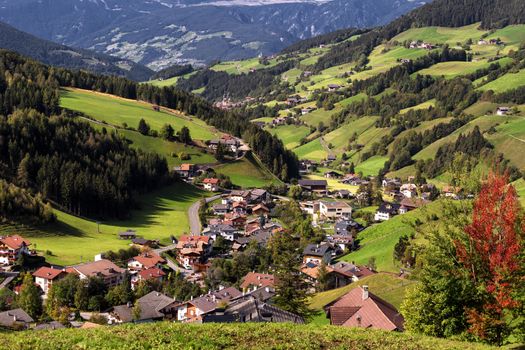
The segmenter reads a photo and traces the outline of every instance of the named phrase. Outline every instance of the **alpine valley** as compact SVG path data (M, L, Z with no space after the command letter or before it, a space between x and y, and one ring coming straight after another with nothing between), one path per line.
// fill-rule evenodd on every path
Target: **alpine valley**
M521 349L525 344L525 2L521 0L437 0L431 1L343 0L157 0L0 0L0 85L0 349Z

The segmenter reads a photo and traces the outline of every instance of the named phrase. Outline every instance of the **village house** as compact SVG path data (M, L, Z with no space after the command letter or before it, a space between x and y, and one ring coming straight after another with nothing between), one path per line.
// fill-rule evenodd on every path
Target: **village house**
M316 110L316 108L311 106L307 107L301 109L301 114L304 115L311 113L311 112Z
M233 300L242 296L242 292L233 287L225 288L218 291L212 292L200 297L189 300L179 304L177 307L177 320L183 322L194 322L201 321L203 315L213 312L220 306L226 305Z
M90 277L97 277L101 278L104 283L107 287L112 287L121 284L124 280L125 270L119 267L112 262L108 260L104 259L100 259L100 260L92 262L67 267L65 271L69 273L73 273L78 275L80 279L86 279Z
M129 260L127 265L129 270L134 271L140 271L146 269L157 268L161 269L162 265L166 263L166 260L156 253L152 251L148 251L136 256Z
M302 211L303 212L309 215L313 215L319 213L320 203L319 201L306 201L304 202L300 202L299 204Z
M138 299L136 302L140 311L139 317L137 319L134 314L134 305L130 303L113 307L108 316L108 324L118 324L134 322L138 323L149 322L166 319L173 319L176 314L176 305L180 303L173 298L155 291L153 291Z
M140 237L132 239L132 244L138 247L147 248L153 248L157 247L159 242L156 240L147 239Z
M391 189L396 189L396 190L400 188L402 184L401 180L398 178L394 178L388 179L390 178L384 178L382 181L382 186L384 189L388 189L393 190Z
M330 324L347 327L358 327L368 329L377 329L389 331L404 331L404 321L403 316L399 313L395 307L373 294L369 292L367 285L355 288L335 301L327 305L325 309L330 320Z
M119 232L118 235L119 239L126 240L131 240L137 237L136 232L136 231L129 229L123 232Z
M429 203L430 203L430 201L422 198L404 198L400 203L399 214L404 214L410 211L415 209L420 208Z
M40 287L43 292L46 297L49 290L53 283L65 277L68 274L64 270L47 267L41 267L35 271L32 275L35 279L35 283Z
M328 90L329 92L333 92L338 91L341 87L340 85L336 84L329 84L328 86Z
M412 198L417 196L417 189L418 189L417 185L410 183L406 184L404 184L400 187L399 192L406 198Z
M225 214L224 218L223 223L234 227L235 228L239 230L243 229L246 225L247 219L246 215L236 213L232 212L233 213L229 213Z
M10 266L14 265L21 254L29 255L30 253L29 247L31 244L28 240L18 235L10 235L12 236L0 237L0 266Z
M195 264L203 262L204 258L211 253L212 247L212 242L209 236L192 236L182 235L177 244L177 260L180 265L187 269L193 269Z
M219 179L215 178L205 178L203 181L203 185L205 190L212 192L217 192L219 189Z
M270 210L263 204L258 204L252 208L252 214L260 217L261 216L268 217Z
M316 264L321 264L323 261L328 264L332 259L333 248L327 243L322 243L320 244L309 244L303 251L303 264L306 264L312 262Z
M275 279L274 275L270 274L258 273L254 272L250 272L244 276L241 283L240 288L242 289L243 293L247 293L252 292L260 288L264 288L268 287L273 288L275 287Z
M400 205L399 204L391 203L383 203L378 209L376 213L375 212L374 220L377 221L385 221L389 220L394 216L398 214L399 214Z
M508 114L511 110L509 107L498 107L496 113L499 116L504 116Z
M310 160L301 160L299 164L299 171L301 175L304 175L309 173L312 172L313 169L317 167L318 164L317 163Z
M250 191L246 190L233 190L230 192L229 199L233 202L247 202L250 200L251 196Z
M19 308L3 312L0 312L0 326L2 327L14 329L25 329L29 328L30 324L35 323L34 319L29 316L23 309Z
M227 214L230 210L230 205L226 203L220 203L218 204L214 204L212 207L214 214L214 215L218 215L221 216Z
M238 230L231 225L221 224L217 224L215 225L210 225L204 230L203 230L202 234L208 236L215 241L218 236L220 236L229 241L234 241L237 235Z
M184 163L179 166L180 167L175 167L174 170L181 178L188 179L194 177L195 175L196 168L194 164Z
M342 218L350 218L352 213L352 207L345 202L339 201L335 202L319 201L319 209L320 217L326 220L334 220Z
M442 191L442 195L446 198L457 200L460 199L459 193L461 192L461 188L452 186L445 186Z
M215 310L212 312L202 315L202 322L205 323L211 322L216 323L228 323L237 322L241 323L252 322L271 322L276 323L284 322L289 323L304 324L305 320L300 316L281 309L271 304L266 303L263 301L254 292L250 294L239 298L233 301L223 310Z
M360 280L360 279L374 274L376 273L365 266L356 266L355 264L341 261L336 263L332 265L327 266L328 274L328 288L338 288Z
M325 178L332 178L337 179L342 177L342 174L339 173L335 171L331 170L332 171L325 172L324 175Z
M298 180L298 185L305 190L316 193L321 194L325 194L327 189L327 181L325 180Z
M135 290L137 285L142 281L152 281L162 283L166 274L165 272L157 267L152 267L145 269L143 269L132 275L131 280L131 286L132 290Z
M250 191L250 195L248 203L252 204L256 204L258 203L263 204L267 204L272 202L272 198L271 194L267 191L263 189L254 189Z

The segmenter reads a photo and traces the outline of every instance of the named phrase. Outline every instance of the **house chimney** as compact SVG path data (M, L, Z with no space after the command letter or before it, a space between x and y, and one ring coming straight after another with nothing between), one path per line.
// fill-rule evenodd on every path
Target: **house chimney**
M362 288L363 291L362 298L364 300L368 299L369 295L369 292L368 285L363 285Z

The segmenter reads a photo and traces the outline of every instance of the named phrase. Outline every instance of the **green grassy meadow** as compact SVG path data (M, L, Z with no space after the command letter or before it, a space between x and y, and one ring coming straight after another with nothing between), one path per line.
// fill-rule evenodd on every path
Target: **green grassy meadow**
M473 73L479 69L486 68L493 63L498 62L502 65L505 65L511 62L512 59L506 57L499 60L492 62L488 62L487 60L483 60L468 62L457 61L445 62L438 63L428 68L421 70L414 74L424 75L443 76L448 79L467 74Z
M185 183L177 183L138 197L138 203L139 207L131 212L130 220L117 220L101 221L98 232L97 221L71 215L55 209L58 222L40 227L16 227L5 225L0 227L0 232L7 234L16 232L29 239L40 254L45 256L48 262L62 265L79 263L81 261L93 260L96 254L109 250L116 250L127 247L131 241L117 239L117 233L131 228L136 231L137 235L149 239L158 239L163 243L169 243L169 235L180 236L190 229L186 210L195 202L209 194ZM52 251L52 255L45 255L47 250Z
M358 236L360 248L342 257L340 260L349 262L353 261L357 264L366 265L373 256L376 260L377 270L397 273L399 268L393 258L393 253L394 247L401 236L415 233L412 223L417 219L425 223L428 214L438 213L441 208L440 202L436 201L422 208L415 210L403 215L398 215L389 220L371 226L360 232Z
M253 157L251 154L240 160L220 165L214 168L219 173L229 176L233 184L245 188L249 188L262 187L272 183L276 183L281 182L270 173L270 172L263 169Z
M464 42L469 38L476 42L480 37L488 31L479 30L480 23L476 23L471 25L456 28L440 27L433 27L413 28L401 33L392 39L392 40L400 42L420 40L434 44L445 44L456 45L457 42Z
M280 138L283 142L286 148L291 149L295 148L299 146L301 140L310 134L310 128L306 126L302 125L284 125L273 128L269 128L268 131L273 134Z
M250 350L255 349L341 349L370 350L374 349L389 350L469 350L494 349L486 345L434 338L406 333L380 331L361 328L355 328L279 323L186 324L166 321L162 322L138 324L129 324L118 326L108 326L92 329L66 329L47 331L32 331L3 333L2 344L7 349L30 350L49 350L52 343L52 349L60 350L73 349L102 349L106 350L121 349L137 350L184 349L207 349L211 350L228 349Z
M218 132L199 119L179 114L177 115L163 111L157 112L152 109L152 105L148 103L125 99L109 95L84 90L74 89L65 89L61 91L61 98L60 102L62 107L81 112L86 114L96 119L117 126L121 126L124 122L130 127L136 128L140 119L143 118L150 125L153 130L160 130L164 124L171 124L176 131L185 126L189 128L192 138L200 140L208 140L217 136Z
M478 90L485 91L492 90L497 93L499 93L514 89L520 86L525 85L525 68L515 73L508 73L502 76L497 79L479 87Z

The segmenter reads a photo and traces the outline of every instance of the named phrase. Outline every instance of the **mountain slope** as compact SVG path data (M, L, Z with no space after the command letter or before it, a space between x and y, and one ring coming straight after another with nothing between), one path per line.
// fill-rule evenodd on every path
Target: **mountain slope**
M219 59L237 59L256 56L261 53L267 55L277 52L298 40L348 27L369 27L386 23L426 1L400 0L338 0L316 1L303 0L287 1L217 1L173 0L156 1L125 0L24 0L18 1L0 0L0 19L20 29L66 45L93 49L144 64L154 69L164 68L175 63L207 63Z
M147 68L131 61L118 58L81 49L77 49L54 43L34 36L18 30L11 26L0 22L0 48L8 49L50 65L75 69L84 69L97 73L124 76L134 80L141 81L145 80L150 77L153 72Z

